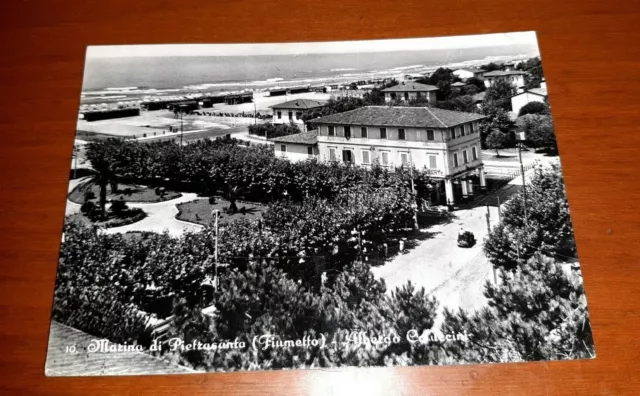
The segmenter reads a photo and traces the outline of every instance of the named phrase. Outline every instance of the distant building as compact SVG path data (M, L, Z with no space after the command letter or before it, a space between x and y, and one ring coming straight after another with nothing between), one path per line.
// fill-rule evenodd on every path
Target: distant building
M521 108L527 104L535 101L545 103L548 97L548 94L546 88L546 82L545 84L545 88L533 88L525 91L516 95L511 98L512 112L518 114Z
M318 158L318 153L317 136L316 131L311 131L280 137L269 139L274 142L275 156L287 159L294 162Z
M430 103L434 103L436 100L436 91L439 89L435 86L412 82L404 82L397 85L382 90L385 96L385 102L391 102L397 100L405 101L425 99Z
M485 99L486 93L486 91L483 91L470 96L472 99L476 105L476 106L481 107L481 106Z
M464 80L474 77L479 79L483 79L483 75L486 71L481 69L475 68L462 68L454 71L453 72L454 75Z
M527 73L522 71L512 70L506 70L504 71L498 70L490 72L484 73L484 83L487 88L491 87L496 81L506 81L510 83L517 88L525 85L524 77Z
M462 199L472 197L476 191L486 188L483 162L482 164L479 130L479 121L485 117L478 114L452 111L426 107L404 107L370 106L311 120L318 126L317 135L318 160L323 162L336 161L363 166L378 165L391 168L413 165L417 168L427 170L433 179L437 181L431 201L441 203L454 203ZM311 146L313 140L310 138L302 143ZM285 142L276 142L276 154L279 144L288 144ZM290 157L289 153L279 155ZM307 154L312 153L307 146Z
M275 105L270 107L273 111L272 123L275 124L294 123L299 124L303 124L303 120L301 119L303 112L312 109L322 107L326 103L308 99L296 99Z

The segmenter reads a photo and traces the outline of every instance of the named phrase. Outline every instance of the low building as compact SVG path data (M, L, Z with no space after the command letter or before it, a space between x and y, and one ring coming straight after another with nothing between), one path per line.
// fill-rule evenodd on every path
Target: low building
M483 75L486 71L481 69L475 68L462 68L454 71L453 72L454 75L464 80L474 77L474 78L483 79Z
M511 97L512 112L518 114L521 108L527 104L535 101L545 103L548 97L545 83L545 88L534 88L530 89Z
M270 107L273 111L272 122L274 124L292 123L303 124L302 116L303 112L312 109L321 107L325 105L324 102L308 99L297 99L274 105Z
M425 100L429 103L434 103L436 100L436 92L438 89L436 86L423 84L414 82L404 82L399 84L382 90L385 96L385 102L392 102L398 100L402 101L419 100Z
M412 165L419 169L426 170L437 183L431 198L432 202L453 204L463 199L473 197L476 192L486 187L483 162L482 164L479 130L479 121L485 117L478 114L452 111L426 107L370 106L311 120L318 127L317 132L318 161L336 161L363 166L378 165L392 169L396 167Z
M310 132L304 132L296 134L269 139L274 142L275 156L287 159L294 162L302 161L310 159L317 159L318 155L317 135L315 130Z
M514 70L498 70L484 73L484 83L487 88L491 87L496 81L506 81L513 85L517 88L525 85L524 77L527 73L522 71Z

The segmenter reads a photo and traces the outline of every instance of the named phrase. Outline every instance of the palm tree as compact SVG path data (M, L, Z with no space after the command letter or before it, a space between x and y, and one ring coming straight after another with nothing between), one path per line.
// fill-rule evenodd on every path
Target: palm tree
M238 210L236 202L240 197L244 191L244 189L240 187L236 186L228 186L225 199L226 198L230 203L228 210L230 214L237 214Z
M111 143L108 139L107 141L91 142L87 147L87 158L91 166L91 172L92 174L86 186L97 185L99 188L99 204L103 219L106 213L107 187L111 184L117 186L116 168L117 164L110 154Z

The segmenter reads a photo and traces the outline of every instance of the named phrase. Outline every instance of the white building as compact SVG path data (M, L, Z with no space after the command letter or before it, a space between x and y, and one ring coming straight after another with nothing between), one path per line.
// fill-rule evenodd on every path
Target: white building
M427 102L432 103L436 102L436 91L439 89L435 86L417 83L415 82L404 82L399 84L382 90L385 96L385 102L392 102L397 100L404 101L426 99Z
M525 91L516 95L511 98L512 112L518 114L521 108L527 104L535 101L545 103L548 97L546 87L546 83L544 88L533 88Z
M316 131L311 131L280 137L269 139L274 142L275 156L287 159L294 162L302 161L310 159L316 159L318 156L317 136Z
M269 107L273 110L272 123L275 124L279 124L290 123L303 124L302 115L305 111L316 108L322 107L326 103L315 100L307 99L296 99L271 106Z
M483 79L483 75L486 71L481 69L475 68L461 68L463 69L458 69L454 71L453 72L454 75L464 80L474 77L479 79Z
M454 203L462 199L473 197L474 193L486 186L480 146L479 121L485 117L478 114L452 111L426 107L370 106L311 120L317 127L318 161L337 161L364 166L378 165L392 169L396 167L412 165L419 169L427 170L433 178L438 181L431 202ZM281 143L276 142L276 154Z
M487 88L491 87L495 82L500 80L509 82L509 83L517 88L525 85L524 77L527 73L522 71L512 70L506 70L504 71L498 70L490 72L484 73L484 83Z

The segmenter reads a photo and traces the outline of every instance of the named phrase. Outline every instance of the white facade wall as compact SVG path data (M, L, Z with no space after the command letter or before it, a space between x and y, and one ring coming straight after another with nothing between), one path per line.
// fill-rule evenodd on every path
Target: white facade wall
M316 145L293 143L278 142L276 141L274 145L275 156L281 158L285 158L293 162L304 161L310 159L317 158L318 154L318 149ZM311 148L312 155L309 155L309 148Z
M429 103L434 103L436 100L436 91L430 91L428 92L385 92L385 102L389 102L394 101L394 95L395 93L395 98L401 101L408 101L415 100L419 98L426 98Z
M474 73L466 70L456 70L452 73L456 76L462 79L466 79L469 78L474 77Z
M511 97L512 111L517 114L518 114L521 108L527 104L535 101L544 103L545 97L535 94L528 92L524 92L524 93Z
M485 76L484 81L486 87L488 88L492 86L495 81L499 80L503 80L507 81L516 87L525 86L524 75L509 75L507 76L496 76L498 77L493 76L489 77Z
M443 177L463 171L468 167L474 167L482 165L479 131L479 122L473 122L474 128L474 133L470 134L470 128L467 123L464 136L449 140L450 129L404 128L406 140L399 140L399 127L386 127L386 139L381 137L380 127L367 127L367 138L361 138L360 126L351 126L351 138L345 139L343 126L334 126L334 136L328 136L329 125L320 125L318 131L318 160L325 162L333 160L341 162L345 160L346 151L350 152L354 164L368 166L377 163L383 166L394 167L403 165L403 159L407 165L411 163L417 168L431 170L433 177ZM433 140L428 140L428 130L433 130ZM455 167L454 154L458 155L458 163ZM464 151L467 151L467 163L464 162ZM476 159L473 159L473 147L475 147ZM461 125L456 132L459 136ZM332 159L332 150L335 155Z
M273 124L289 124L287 123L303 124L302 118L300 118L304 110L298 109L300 108L294 109L282 109L278 108L273 110L272 121Z

